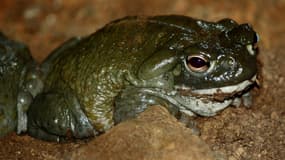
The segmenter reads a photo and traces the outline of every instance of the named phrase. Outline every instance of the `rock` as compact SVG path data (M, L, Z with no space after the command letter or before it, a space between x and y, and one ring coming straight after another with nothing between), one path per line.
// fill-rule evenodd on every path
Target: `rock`
M172 116L168 112L165 108L157 106L152 106L136 118L119 124L111 129L106 133L94 139L70 154L64 156L64 159L68 159L77 160L81 159L88 160L92 159L97 160L97 159L104 160L131 160L135 159L146 160L195 160L199 159L204 160L214 160L214 154L207 145L198 136L194 135L190 129L186 128L183 124L179 122ZM217 159L223 159L222 157Z
M274 120L278 120L279 118L278 114L276 114L278 113L274 111L270 114L270 118Z

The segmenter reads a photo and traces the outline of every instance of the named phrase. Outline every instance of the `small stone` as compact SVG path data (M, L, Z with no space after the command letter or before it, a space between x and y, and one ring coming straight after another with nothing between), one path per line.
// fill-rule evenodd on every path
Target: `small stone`
M242 155L243 153L244 155L245 151L243 147L239 147L235 152L235 154L239 157L243 156Z
M284 82L284 77L279 77L278 83L281 84L285 83Z
M260 136L257 136L256 138L259 143L263 143L264 142L264 138Z
M275 111L271 113L270 118L274 120L278 120L279 118L278 114L277 114Z
M27 19L31 19L35 18L39 16L41 12L41 10L39 6L35 6L31 7L25 10L24 13L24 18Z

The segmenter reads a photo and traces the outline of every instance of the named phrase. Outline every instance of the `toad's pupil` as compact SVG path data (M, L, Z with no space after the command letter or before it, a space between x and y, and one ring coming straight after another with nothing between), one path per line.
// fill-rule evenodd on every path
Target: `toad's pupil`
M202 58L197 57L193 57L188 60L188 64L192 66L192 67L199 68L200 68L206 65L205 59L204 61Z

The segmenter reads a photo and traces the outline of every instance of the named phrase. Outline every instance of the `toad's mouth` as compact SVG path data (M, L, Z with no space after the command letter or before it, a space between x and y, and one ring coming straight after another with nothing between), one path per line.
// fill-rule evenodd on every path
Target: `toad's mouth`
M182 87L176 87L177 93L174 97L175 101L180 104L180 111L184 112L185 114L190 115L197 114L203 116L213 116L218 112L231 105L238 106L242 103L247 106L244 102L251 103L249 90L253 84L258 83L257 77L255 74L250 80L246 80L242 82L235 85L221 87L219 88L192 90L188 88Z
M248 91L249 87L253 85L257 80L255 75L249 80L244 81L236 85L228 86L217 88L206 89L196 90L192 90L188 88L179 87L175 87L175 91L171 91L169 92L165 90L156 88L139 88L139 92L147 93L147 94L162 98L162 99L166 100L171 104L179 108L180 111L185 114L191 116L195 115L195 114L203 116L214 116L218 112L231 105L239 106L241 102L241 99L245 99L251 96Z
M204 98L211 99L217 101L223 101L226 99L230 99L233 97L239 96L248 91L253 84L257 82L257 77L255 74L250 80L246 80L234 85L220 87L216 88L204 89L197 89L195 90L184 87L177 87L176 85L176 90L178 91L180 95L185 96L194 96L198 98Z

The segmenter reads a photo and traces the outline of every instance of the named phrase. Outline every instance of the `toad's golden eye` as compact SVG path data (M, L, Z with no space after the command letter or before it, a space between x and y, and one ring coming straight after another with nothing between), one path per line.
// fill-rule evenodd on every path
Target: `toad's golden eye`
M207 71L210 66L210 64L208 60L204 57L199 55L196 55L192 56L188 56L186 59L186 64L189 70L193 71L194 72L203 72Z

